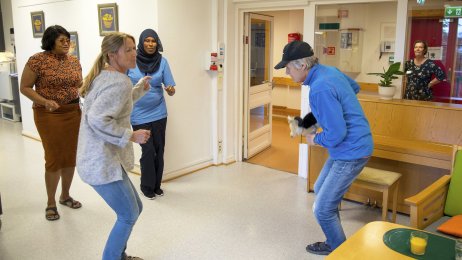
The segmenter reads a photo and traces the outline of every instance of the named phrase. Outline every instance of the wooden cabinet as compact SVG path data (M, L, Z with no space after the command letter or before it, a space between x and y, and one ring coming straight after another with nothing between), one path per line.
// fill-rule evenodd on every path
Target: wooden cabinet
M409 214L409 206L405 205L404 199L419 192L442 176L450 173L452 158L452 144L462 144L462 109L460 105L402 100L396 100L386 101L371 97L360 97L360 102L369 121L373 135L374 145L373 155L367 166L385 170L398 172L402 174L398 197L398 211ZM328 156L327 149L319 146L309 146L309 170L307 186L308 191L312 191L317 177L324 163ZM344 197L356 201L365 202L368 198L372 201L376 201L381 205L381 193L355 188L351 188Z

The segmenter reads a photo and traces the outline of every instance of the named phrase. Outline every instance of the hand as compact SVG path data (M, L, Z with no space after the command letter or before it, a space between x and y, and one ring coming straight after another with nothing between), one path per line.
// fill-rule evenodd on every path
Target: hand
M151 84L150 86L149 81L151 81L152 77L150 76L143 76L145 77L140 80L144 81L143 84L143 89L146 91L150 89L151 88Z
M144 91L145 91L149 90L150 86L149 81L153 78L150 76L146 76L142 78L135 84L136 89L137 88L138 88L142 87Z
M172 86L169 86L165 87L165 89L169 96L173 96L175 93L175 88Z
M139 144L143 144L147 142L149 139L151 134L150 130L140 129L135 131L134 131L131 138L129 139L132 141Z
M60 107L58 103L52 100L46 100L44 106L46 110L52 112L59 108Z
M306 135L306 140L308 145L317 145L314 141L314 137L316 136L315 132L314 134L310 134Z

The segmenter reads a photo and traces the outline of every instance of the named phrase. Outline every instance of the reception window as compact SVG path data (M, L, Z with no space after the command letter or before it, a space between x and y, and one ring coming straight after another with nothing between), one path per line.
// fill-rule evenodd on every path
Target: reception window
M409 0L408 5L408 27L406 49L406 60L414 59L414 43L418 40L425 41L428 45L427 58L432 59L437 65L441 67L446 74L447 79L441 82L433 87L433 101L462 104L462 13L455 12L459 6L462 11L462 2L435 0L418 1L414 0Z
M381 2L379 3L331 4L326 5L318 4L316 8L315 40L314 45L315 54L319 59L320 63L337 67L342 71L360 83L374 83L372 84L363 84L367 86L375 85L375 91L377 91L377 84L380 79L376 76L367 75L367 73L376 72L382 72L384 67L388 67L395 60L394 51L396 28L397 2Z

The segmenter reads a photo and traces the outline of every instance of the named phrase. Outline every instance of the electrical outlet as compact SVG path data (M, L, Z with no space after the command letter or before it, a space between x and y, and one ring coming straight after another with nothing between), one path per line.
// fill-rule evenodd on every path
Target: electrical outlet
M218 152L221 153L223 148L223 143L220 139L220 141L218 141Z

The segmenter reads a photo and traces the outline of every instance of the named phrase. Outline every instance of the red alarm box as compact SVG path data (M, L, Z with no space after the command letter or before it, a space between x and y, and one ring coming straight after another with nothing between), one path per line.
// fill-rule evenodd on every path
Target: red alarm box
M288 43L289 43L296 40L299 41L301 41L301 34L299 33L289 33L288 36Z

